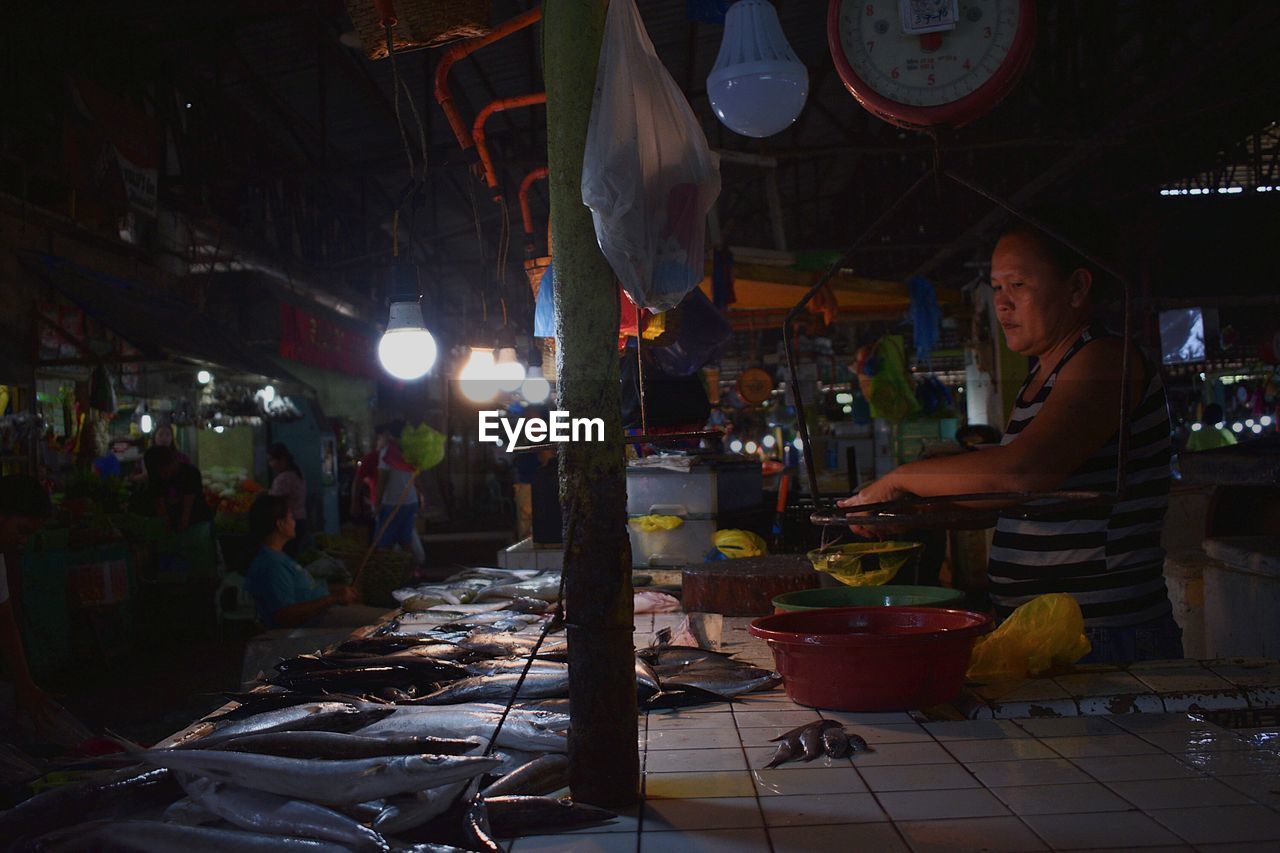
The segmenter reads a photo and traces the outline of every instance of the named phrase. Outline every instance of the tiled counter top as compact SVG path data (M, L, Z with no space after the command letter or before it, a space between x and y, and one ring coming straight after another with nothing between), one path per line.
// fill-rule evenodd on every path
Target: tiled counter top
M1280 850L1280 729L1233 732L1187 715L1152 707L1149 712L1049 718L928 722L914 713L859 714L816 710L792 704L780 689L732 704L647 714L640 725L645 801L613 824L562 835L521 838L513 842L512 852L581 851L608 853L807 851L1022 851L1156 848L1162 850ZM875 751L836 761L827 757L763 770L775 750L769 738L819 717L837 720L866 739ZM1161 686L1183 689L1183 669L1204 670L1240 688L1248 681L1274 678L1274 670L1249 664L1198 666L1192 662L1169 662L1146 675L1110 669L1095 675L1137 680L1159 697ZM768 648L744 633L748 620L725 619L725 650L763 665L773 665ZM679 621L679 614L637 617L637 645L645 645L654 630Z

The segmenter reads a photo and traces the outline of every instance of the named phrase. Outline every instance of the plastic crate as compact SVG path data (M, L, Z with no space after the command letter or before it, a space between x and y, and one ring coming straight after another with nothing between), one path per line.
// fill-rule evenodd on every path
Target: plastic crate
M715 548L714 537L717 527L715 519L686 519L681 525L673 529L644 532L634 525L628 525L631 542L633 566L640 567L651 566L701 564Z
M753 508L760 504L762 496L762 469L757 461L735 460L728 462L694 464L687 473L649 467L628 467L627 472L627 510L629 515L664 514L692 518L711 518L721 513Z

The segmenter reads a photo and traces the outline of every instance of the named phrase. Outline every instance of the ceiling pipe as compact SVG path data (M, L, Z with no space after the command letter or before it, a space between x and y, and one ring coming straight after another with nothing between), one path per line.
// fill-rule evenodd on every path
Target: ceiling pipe
M497 112L541 104L546 104L547 94L543 92L491 101L477 114L472 130L472 136L482 167L486 183L493 194L494 202L500 201L502 197L493 163L486 144L484 125L491 116Z
M529 194L534 181L548 178L549 168L545 166L530 171L523 179L519 191L519 202L526 241L525 250L527 258L533 258L536 252L534 240L534 224L529 199Z
M487 35L457 43L444 51L436 68L434 76L434 96L444 112L450 126L462 150L468 152L475 144L470 131L453 101L453 97L448 85L448 74L455 62L482 48L535 23L541 19L541 10L540 6L504 22Z

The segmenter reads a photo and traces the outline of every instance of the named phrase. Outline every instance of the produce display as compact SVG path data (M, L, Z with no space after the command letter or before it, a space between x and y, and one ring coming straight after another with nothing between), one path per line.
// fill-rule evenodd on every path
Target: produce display
M250 478L246 469L235 467L212 467L202 472L206 501L219 513L227 513L235 515L247 513L257 495L263 491L263 487Z

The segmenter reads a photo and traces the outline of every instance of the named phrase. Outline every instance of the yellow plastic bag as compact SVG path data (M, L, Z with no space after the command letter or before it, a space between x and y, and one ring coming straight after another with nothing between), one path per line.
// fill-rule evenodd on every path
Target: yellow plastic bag
M876 586L886 584L893 580L902 568L910 563L918 564L924 545L916 542L885 541L881 542L850 543L825 549L811 550L807 555L815 570L829 574L844 584L852 586Z
M724 529L716 532L713 539L715 547L726 557L733 558L754 557L767 555L767 546L762 537L750 531L735 529Z
M981 682L1014 681L1037 675L1055 665L1070 665L1091 651L1091 645L1084 632L1082 611L1076 599L1065 592L1039 596L1021 605L992 633L978 640L972 654L966 679Z
M647 515L631 519L629 523L641 532L648 533L671 530L682 525L683 521L679 516L659 515Z

